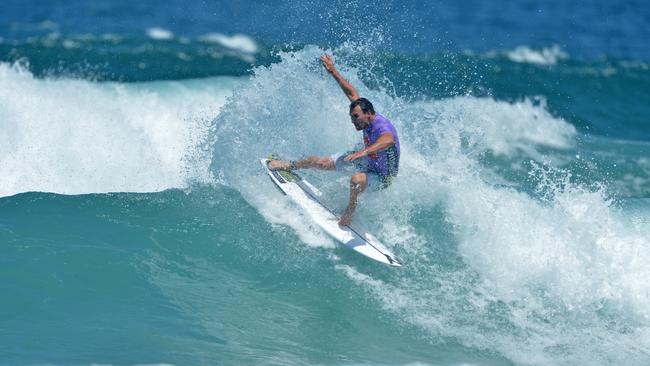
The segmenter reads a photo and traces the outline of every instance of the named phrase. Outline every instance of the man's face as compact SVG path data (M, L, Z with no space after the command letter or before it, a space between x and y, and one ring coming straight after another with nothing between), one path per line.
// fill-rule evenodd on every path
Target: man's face
M357 105L352 110L350 113L350 118L356 129L358 131L362 130L368 126L374 119L374 114L370 113L364 113L361 108L361 107Z

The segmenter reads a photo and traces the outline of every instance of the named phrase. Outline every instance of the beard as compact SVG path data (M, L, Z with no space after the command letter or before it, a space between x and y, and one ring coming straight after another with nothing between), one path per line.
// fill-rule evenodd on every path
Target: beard
M356 130L359 131L363 130L365 127L363 123L361 123L353 122L354 125Z

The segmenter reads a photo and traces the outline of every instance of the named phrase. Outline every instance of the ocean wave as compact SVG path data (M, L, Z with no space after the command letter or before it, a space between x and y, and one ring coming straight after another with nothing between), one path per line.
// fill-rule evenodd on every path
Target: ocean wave
M485 53L485 56L492 58L497 57L505 57L512 62L548 66L556 65L559 61L569 60L569 54L563 50L557 45L552 45L554 46L539 49L535 49L528 46L519 46L511 50L506 50L492 51ZM469 54L475 54L471 51L465 51Z
M170 31L166 29L157 27L153 27L146 30L146 35L155 40L169 40L173 38L174 34Z
M210 33L205 35L198 38L198 40L205 42L212 43L216 43L228 48L247 53L253 54L258 52L259 48L257 44L254 39L249 36L242 34L236 34L229 36L219 33Z
M227 77L179 82L162 82L138 84L97 83L81 80L59 79L38 79L21 66L2 63L0 67L1 104L0 155L0 175L4 176L0 184L0 195L5 196L28 191L43 191L71 194L114 191L147 192L187 186L192 181L208 183L214 179L208 171L209 154L202 152L202 144L210 121L217 113L239 80Z
M258 53L262 50L260 46L261 42L246 34L238 34L228 35L220 33L210 33L196 37L175 36L173 32L163 28L153 27L146 30L145 34L149 39L148 41L172 41L164 43L168 45L176 43L182 44L195 43L204 43L220 45L225 48L245 53L252 54ZM24 44L39 44L51 47L57 45L56 41L71 41L97 45L104 41L109 41L114 44L120 44L123 46L141 47L140 42L147 41L133 35L128 35L112 33L92 34L93 33L75 34L64 34L57 30L53 30L45 34L39 35L32 35L22 39L12 39L8 40L12 45L17 46Z
M272 57L264 47L250 38L228 38L221 43L206 42L201 40L181 37L161 38L157 36L152 38L135 37L109 33L96 35L90 34L66 35L56 32L52 32L44 36L35 36L22 40L12 40L0 44L0 53L5 55L0 60L8 63L19 62L27 65L32 73L39 77L48 76L78 77L95 80L130 81L171 80L223 75L238 76L249 74L253 65L268 64Z
M434 342L453 337L465 346L496 351L514 362L525 364L603 364L602 360L643 364L649 341L645 336L650 320L647 279L650 257L643 253L650 231L635 224L627 212L617 209L600 182L584 184L574 182L569 170L545 164L548 158L574 151L579 134L572 125L548 112L542 100L499 101L492 98L458 97L432 101L407 102L380 90L368 89L360 79L358 68L348 68L344 60L339 65L350 82L375 104L376 109L394 122L400 134L403 154L398 178L389 189L379 194L365 194L356 218L367 225L403 259L407 266L393 277L378 278L350 265L338 264L337 268L381 302L385 311L410 326L418 327ZM271 222L277 223L273 207L263 205L274 192L273 186L261 187L257 181L266 181L259 169L249 163L273 151L289 159L311 154L324 155L353 147L359 138L349 124L346 103L337 85L321 69L315 60L324 50L310 46L302 50L281 55L281 61L268 68L257 68L250 84L235 91L234 97L222 109L211 133L215 148L211 168L223 183L236 189ZM534 188L528 191L486 180L484 158L488 153L507 156L528 167L523 183L532 181ZM345 207L348 177L330 173L306 173L326 192L332 207ZM303 238L313 229L307 224L293 221L284 222Z
M468 135L468 140L474 143L467 147L481 153L488 150L496 155L517 156L524 156L538 160L544 160L538 148L545 147L564 150L574 148L577 131L574 126L564 120L549 113L543 98L527 99L515 103L495 100L491 98L456 97L430 102L417 102L413 104L413 119L418 114L433 116L437 119L457 121L462 126L464 133Z
M405 328L418 330L418 337L437 343L453 339L466 347L494 352L520 364L646 364L650 313L647 256L649 211L643 206L633 212L618 206L607 190L607 182L595 180L588 184L577 182L570 167L577 159L577 147L595 149L571 123L549 111L543 96L507 101L489 97L459 96L436 99L408 100L380 87L370 88L364 82L363 63L347 61L345 52L333 51L342 72L398 129L403 152L399 175L390 188L377 194L364 194L355 219L371 228L407 265L396 272L369 271L331 256L332 267L381 306L382 315ZM300 215L289 215L289 202L277 193L257 164L259 158L275 152L288 159L346 151L361 140L349 121L347 103L339 88L319 64L320 47L308 46L300 50L279 53L280 62L254 69L250 81L227 78L148 83L99 83L82 80L38 78L21 66L0 64L0 157L1 195L35 190L71 193L122 191L157 191L196 183L226 185L253 206L272 227L289 226L310 250L331 250L335 244ZM330 206L341 209L346 203L349 177L333 172L304 172L327 195ZM494 171L489 157L505 158L511 164ZM526 171L523 177L507 175L518 169ZM648 162L638 158L634 163L646 169ZM620 150L618 146L602 152L611 155Z
M556 45L549 48L544 48L540 50L535 50L525 46L520 46L506 53L509 59L515 62L532 63L542 65L554 65L559 61L564 60L569 58L569 55L558 46Z

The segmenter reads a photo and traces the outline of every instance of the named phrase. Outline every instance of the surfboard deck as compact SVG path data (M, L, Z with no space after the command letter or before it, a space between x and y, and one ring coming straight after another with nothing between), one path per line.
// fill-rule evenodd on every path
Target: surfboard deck
M337 215L321 202L322 193L310 183L292 171L277 170L273 171L268 168L269 159L260 159L261 163L275 185L295 203L307 213L318 226L335 240L361 254L372 259L388 265L399 267L403 264L375 237L364 229L354 225L346 226L339 226Z

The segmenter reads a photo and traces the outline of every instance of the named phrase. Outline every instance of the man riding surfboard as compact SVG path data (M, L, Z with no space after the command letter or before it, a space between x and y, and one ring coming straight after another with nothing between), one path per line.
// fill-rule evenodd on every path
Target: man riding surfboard
M354 172L350 181L350 195L348 204L339 221L339 225L346 226L350 224L357 205L358 195L367 189L375 191L388 187L398 172L400 153L400 146L396 129L388 119L376 112L371 102L365 98L361 98L356 90L337 70L330 55L325 54L320 57L324 67L334 78L350 101L349 112L350 118L357 131L363 131L364 148L358 151L351 151L324 157L312 156L296 161L273 160L269 162L268 167L272 170L318 169L327 170L349 171Z

